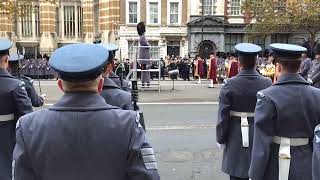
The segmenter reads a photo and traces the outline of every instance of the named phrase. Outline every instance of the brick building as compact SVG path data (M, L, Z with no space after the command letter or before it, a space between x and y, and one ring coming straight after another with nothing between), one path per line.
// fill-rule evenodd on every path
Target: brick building
M34 10L29 6L24 6L23 11L24 16L21 18L8 19L8 17L2 16L0 18L0 34L1 38L6 38L12 40L17 48L26 55L49 54L53 52L57 48L67 44L83 42L93 42L97 35L104 42L115 41L115 33L117 30L120 18L120 0L59 0L56 4L44 3L40 1L33 4Z

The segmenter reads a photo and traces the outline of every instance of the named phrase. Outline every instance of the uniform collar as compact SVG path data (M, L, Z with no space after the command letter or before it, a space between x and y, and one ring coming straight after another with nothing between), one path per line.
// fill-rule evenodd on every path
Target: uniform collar
M106 109L116 109L118 108L108 105L106 102L99 94L92 92L76 92L74 93L65 93L61 99L55 104L51 107L49 108L50 110L65 111L73 111L71 110L78 111L92 111Z
M104 87L110 87L120 89L120 87L113 81L111 79L107 77L106 79L105 77L104 83Z
M0 68L0 76L4 77L8 77L13 78L13 77L7 70Z
M280 76L278 80L275 84L275 85L290 84L302 84L309 85L311 84L307 82L301 75L294 73L288 73L290 74L285 74Z
M242 75L240 76L245 75L252 75L250 76L254 75L258 76L260 74L254 69L241 69L239 73L239 75Z

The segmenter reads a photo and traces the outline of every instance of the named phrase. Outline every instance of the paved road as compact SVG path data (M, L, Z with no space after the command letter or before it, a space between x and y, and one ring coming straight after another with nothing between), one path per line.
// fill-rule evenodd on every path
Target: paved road
M228 178L220 171L221 157L221 150L217 149L215 138L215 125L217 110L217 105L177 105L143 105L141 106L144 111L148 129L147 133L156 151L160 171L162 179L167 180L210 180L214 179L225 180Z
M176 91L171 91L171 81L162 82L162 92L159 93L151 88L140 93L141 105L145 115L146 123L148 129L147 134L155 150L157 157L160 174L163 180L210 180L214 179L223 180L227 180L227 177L220 171L221 157L221 151L216 147L215 134L215 125L217 114L217 99L219 91L219 86L213 89L207 88L209 82L205 82L201 85L198 85L194 82L186 82L180 81L176 83ZM56 85L56 81L42 81L41 85L43 93L47 94L47 103L51 104L56 102L60 98L62 94ZM39 89L36 80L35 82L36 88Z

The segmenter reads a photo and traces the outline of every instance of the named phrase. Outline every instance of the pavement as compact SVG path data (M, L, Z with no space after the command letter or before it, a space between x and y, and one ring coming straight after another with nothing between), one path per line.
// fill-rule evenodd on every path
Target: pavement
M194 81L187 82L183 81L175 81L175 90L172 90L172 81L161 81L161 91L160 93L155 85L141 90L139 94L140 100L140 107L144 112L145 120L147 128L147 136L154 148L158 164L160 176L164 180L210 180L214 179L223 180L229 179L220 169L221 163L222 151L216 147L215 129L218 105L218 96L221 85L215 85L215 88L208 88L210 81L203 81L202 84L198 84ZM47 105L53 104L62 96L62 92L58 89L56 81L40 81L42 93L47 94ZM39 90L38 82L34 81L35 88Z
M140 91L139 96L139 102L142 103L155 102L157 103L164 102L217 102L221 84L215 85L214 88L208 88L211 83L207 80L202 80L202 84L197 84L196 81L175 81L174 90L172 90L173 86L173 82L170 80L165 81L161 81L161 90L162 91L158 92L158 86L156 85L151 86L148 88L143 88L143 89L139 86ZM41 87L42 93L47 95L46 102L50 104L54 103L58 99L64 94L60 91L57 85L57 82L53 80L47 81L40 81L40 85ZM34 84L35 88L39 91L39 82L35 79ZM152 81L151 84L157 83L159 81Z

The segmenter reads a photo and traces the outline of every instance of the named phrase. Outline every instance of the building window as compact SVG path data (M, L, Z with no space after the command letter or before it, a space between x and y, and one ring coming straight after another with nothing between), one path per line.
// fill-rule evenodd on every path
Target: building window
M75 37L75 7L73 6L64 6L64 36L67 37Z
M95 3L94 6L94 31L96 35L100 30L99 23L99 3Z
M158 24L159 22L159 13L158 6L158 2L150 2L149 5L149 22L153 24Z
M168 41L167 44L167 56L168 54L171 58L172 54L174 57L180 56L180 41Z
M170 2L170 24L175 24L179 23L179 2Z
M136 2L129 2L129 23L137 23L138 21L138 3Z
M159 49L160 51L159 47L158 49L159 41L150 41L149 43L151 46L150 50L149 54L150 52L150 57L153 59L160 59L159 54Z
M58 37L60 34L60 17L59 13L60 13L59 7L56 7L56 32Z
M287 43L285 44L289 43L289 35L287 34L275 34L271 36L271 43Z
M231 15L238 16L241 14L241 3L240 1L242 0L231 0Z
M36 27L35 32L37 37L41 36L40 35L40 11L39 6L35 6L35 11L34 9L35 15L35 29Z
M244 42L243 41L243 36L244 38L243 34L226 34L225 37L225 48L226 52L234 51L234 48L236 44Z
M82 37L83 33L83 8L80 6L76 7L78 8L78 33L79 37Z
M213 4L215 0L203 0L202 9L203 7L203 14L206 15L213 15L214 13L213 9L213 7L214 9Z
M138 41L128 41L128 59L132 60L135 59L136 59L137 48L134 47L137 46L138 46Z
M33 10L32 12L32 7L30 6L24 5L26 6L22 6L22 12L23 16L21 18L21 25L22 37L32 37L33 33L32 22L32 16Z

